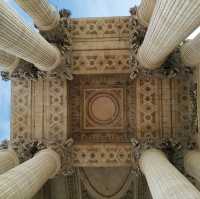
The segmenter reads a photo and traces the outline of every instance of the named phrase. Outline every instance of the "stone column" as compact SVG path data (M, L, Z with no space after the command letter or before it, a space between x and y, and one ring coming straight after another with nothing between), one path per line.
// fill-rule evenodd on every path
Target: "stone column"
M139 50L138 55L138 60L142 66L146 68L151 69L159 68L160 66L171 52L200 25L200 1L198 0L156 0L156 4L148 29L144 41Z
M192 66L192 67L200 65L200 34L198 34L195 38L191 40L187 40L186 43L184 43L180 50L181 52L181 58L183 63L188 66Z
M139 162L139 163L141 170L145 176L152 195L154 199L181 199L185 198L190 199L199 199L200 197L200 193L182 174L169 162L164 153L158 150L154 149L151 149L144 152L143 153Z
M27 1L21 0L16 0L16 1L25 12L26 12L32 17L35 24L40 30L44 31L48 31L54 29L59 23L60 17L59 13L53 6L48 3L48 0L25 0Z
M187 153L184 158L184 164L185 172L189 175L195 179L200 183L200 151L191 151L187 152Z
M149 23L152 16L153 12L156 2L156 0L142 0L139 7L138 8L137 13L139 22L144 26L147 27Z
M20 59L16 57L1 50L0 51L0 71L9 72L13 70L18 66Z
M21 58L33 64L37 67L42 70L48 71L53 69L57 67L61 62L61 55L58 49L50 44L38 33L33 31L31 28L27 27L14 10L8 7L4 1L2 0L0 3L0 49L6 51L6 52Z
M11 149L7 149L3 150L0 150L0 174L2 174L7 171L16 166L19 164L19 161L16 153Z
M50 178L54 177L60 169L61 164L59 155L54 151L50 149L47 149L40 152L33 158L14 168L0 176L0 199L28 199L33 197L41 188L47 181Z

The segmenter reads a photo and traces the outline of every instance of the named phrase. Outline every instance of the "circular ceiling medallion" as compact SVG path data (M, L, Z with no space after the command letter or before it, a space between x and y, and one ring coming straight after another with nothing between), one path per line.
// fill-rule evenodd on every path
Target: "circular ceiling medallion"
M96 95L91 98L88 103L88 107L89 115L90 119L99 124L108 124L114 121L117 117L119 113L119 106L118 102L116 98L110 94L106 93L102 93L97 95Z

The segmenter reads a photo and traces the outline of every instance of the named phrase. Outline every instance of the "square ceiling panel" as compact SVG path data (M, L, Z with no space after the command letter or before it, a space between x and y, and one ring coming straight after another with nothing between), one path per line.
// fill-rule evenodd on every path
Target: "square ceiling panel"
M130 134L134 135L135 129L135 106L136 102L135 91L135 83L129 80L128 76L124 75L118 76L120 75L107 75L109 76L103 75L105 76L79 76L70 84L69 89L69 97L70 101L69 105L70 113L70 131L71 135L76 141L81 142L107 142L105 143L114 142L128 142Z

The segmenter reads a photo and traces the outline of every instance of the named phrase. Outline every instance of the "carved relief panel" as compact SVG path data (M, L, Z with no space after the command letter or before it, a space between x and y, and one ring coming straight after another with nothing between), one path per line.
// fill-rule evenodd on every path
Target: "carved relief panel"
M63 139L67 138L67 114L68 110L67 101L67 95L68 89L67 85L67 80L51 79L53 80L43 80L35 81L17 80L12 82L12 137L22 136L31 139L53 139L58 138Z
M150 138L156 139L163 138L168 138L176 136L180 138L181 137L187 136L191 135L192 131L191 121L192 115L192 100L190 94L190 90L192 85L190 79L169 79L149 78L147 79L138 79L136 89L137 87L137 104L136 109L137 131L137 135L139 139Z
M84 89L83 94L83 101L82 120L82 128L85 129L123 129L126 121L125 116L125 94L123 88L113 88L109 89L104 88L106 89Z
M26 138L32 138L32 130L31 132L32 126L32 121L31 116L32 114L31 109L32 103L31 94L32 82L30 81L19 81L21 80L12 82L12 126L11 124L12 129L12 133L11 133L13 138L22 135Z
M67 137L67 115L68 109L67 102L68 104L67 95L68 90L67 85L67 80L63 80L56 79L52 80L43 82L45 87L44 90L46 96L45 103L44 120L45 118L45 125L44 137L47 138L55 138L55 136L62 139L66 139Z
M12 136L16 137L20 135L30 139L35 138L39 139L46 138L58 138L65 139L68 137L73 137L76 143L125 143L129 142L131 137L142 139L149 137L157 139L165 137L178 136L185 134L190 136L192 129L192 103L190 91L191 84L190 80L172 79L173 80L156 78L148 79L138 79L134 81L129 80L129 77L125 75L106 75L102 76L77 76L73 81L69 83L65 80L53 79L55 80L25 81L12 81Z
M70 115L69 117L71 126L70 129L70 134L78 143L87 142L85 143L92 142L92 143L105 142L109 143L116 142L129 142L128 138L136 133L135 124L135 95L135 82L131 83L126 75L116 76L108 76L101 76L85 77L81 76L77 77L74 81L70 83L70 89L69 93L70 99Z
M82 75L91 74L129 74L129 44L128 40L129 36L129 17L107 17L109 18L72 19L72 29L71 33L73 44L73 50L72 57L73 63L72 65L74 74L84 74Z
M192 98L191 94L192 86L192 80L190 79L186 80L177 80L179 79L172 81L171 86L171 90L173 98L172 109L172 130L173 134L183 135L190 136L193 132L192 133L193 128L192 123L193 125L192 116L193 112L192 107Z
M73 39L77 39L98 38L107 38L128 37L129 31L129 17L108 17L104 18L102 17L100 18L94 18L86 19L88 18L82 19L74 19L72 20L72 24L73 28L71 33Z
M161 90L161 80L157 79L139 79L137 82L137 112L136 110L137 116L137 134L139 138L144 138L148 136L152 136L154 138L160 138L161 136L160 132L161 126L160 127L161 123L160 121L161 117L161 101L162 97L160 92Z

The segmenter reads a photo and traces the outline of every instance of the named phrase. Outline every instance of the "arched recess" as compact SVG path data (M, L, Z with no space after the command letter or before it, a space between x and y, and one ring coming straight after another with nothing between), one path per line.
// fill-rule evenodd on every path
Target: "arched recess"
M123 197L127 192L131 186L132 180L131 168L80 168L79 171L79 175L81 180L88 192L93 198L98 199L119 199Z

